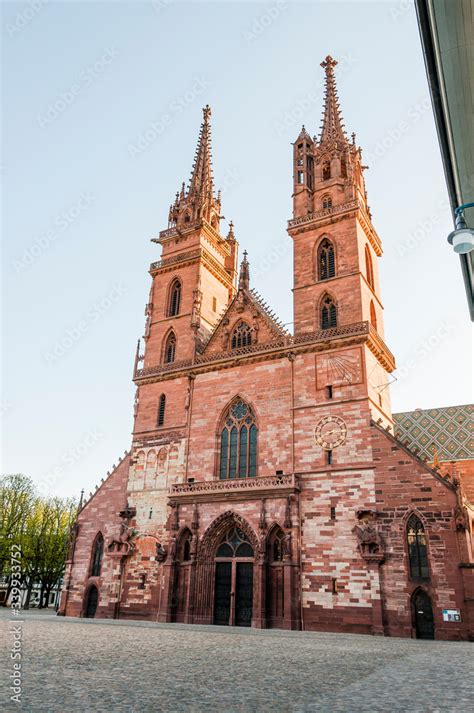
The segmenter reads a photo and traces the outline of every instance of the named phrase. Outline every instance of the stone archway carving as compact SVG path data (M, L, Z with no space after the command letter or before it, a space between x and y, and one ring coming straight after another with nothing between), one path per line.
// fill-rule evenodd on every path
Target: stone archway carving
M256 554L259 549L259 541L254 531L245 518L231 510L229 510L218 516L208 527L205 531L201 539L197 556L198 563L209 562L213 560L216 548L228 529L233 525L239 527L248 537Z

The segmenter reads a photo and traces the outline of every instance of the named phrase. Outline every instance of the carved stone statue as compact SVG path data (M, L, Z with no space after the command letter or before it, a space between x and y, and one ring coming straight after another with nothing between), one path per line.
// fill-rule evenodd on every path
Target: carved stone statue
M284 559L286 560L291 559L291 533L287 532L283 537L281 541L282 545L283 560Z
M362 517L359 522L351 531L357 536L359 551L363 558L370 560L381 560L384 556L384 544L381 536L376 527L373 517Z
M167 550L162 546L160 542L156 542L156 561L160 563L164 562L166 560L167 554Z
M122 520L119 528L117 534L112 536L109 541L108 546L109 552L119 553L125 555L129 554L130 552L134 550L134 544L130 541L136 533L135 530L127 525L125 520Z

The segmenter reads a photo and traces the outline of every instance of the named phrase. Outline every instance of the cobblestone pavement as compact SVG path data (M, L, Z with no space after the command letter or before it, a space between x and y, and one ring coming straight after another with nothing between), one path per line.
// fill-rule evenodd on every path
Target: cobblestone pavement
M1 665L0 711L140 711L273 712L399 712L474 711L474 647L471 643L434 642L352 635L243 629L64 618L39 612L24 613L22 628L22 704L10 702L9 677L12 670L10 651L13 645L9 609L0 611Z

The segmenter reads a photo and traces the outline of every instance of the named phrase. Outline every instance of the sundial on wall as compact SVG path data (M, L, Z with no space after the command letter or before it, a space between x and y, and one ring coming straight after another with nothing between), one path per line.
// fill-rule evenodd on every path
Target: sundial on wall
M317 388L323 388L328 385L348 385L358 383L362 380L361 355L360 349L352 349L338 352L334 354L326 354L318 355L316 359L317 379Z

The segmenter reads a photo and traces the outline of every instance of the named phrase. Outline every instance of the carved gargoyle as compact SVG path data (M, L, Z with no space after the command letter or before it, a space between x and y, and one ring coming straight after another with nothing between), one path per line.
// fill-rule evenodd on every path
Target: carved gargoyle
M467 529L467 519L463 508L458 505L455 509L454 513L456 530L462 531Z
M167 556L167 551L160 542L156 542L156 561L160 563L162 563L166 560Z

